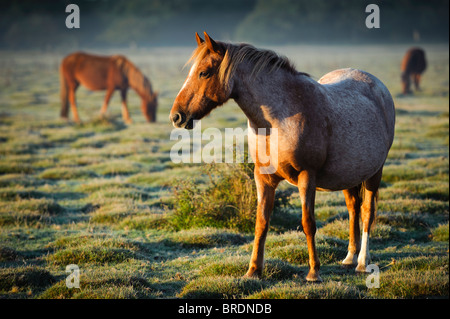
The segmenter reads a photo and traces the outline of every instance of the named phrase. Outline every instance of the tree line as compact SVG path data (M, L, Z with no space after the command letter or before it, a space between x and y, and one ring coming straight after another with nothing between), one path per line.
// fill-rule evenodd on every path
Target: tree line
M112 47L178 45L192 45L194 32L207 31L218 39L233 41L247 41L265 44L331 43L392 43L417 41L428 42L448 42L449 18L449 0L382 0L378 1L350 0L343 1L325 0L124 0L2 0L0 4L0 47L6 49L30 48L81 47ZM76 3L80 9L81 28L77 29L67 29L64 23L67 14L64 9L71 3ZM370 3L376 3L380 9L380 29L368 29L365 25L366 14L365 7Z

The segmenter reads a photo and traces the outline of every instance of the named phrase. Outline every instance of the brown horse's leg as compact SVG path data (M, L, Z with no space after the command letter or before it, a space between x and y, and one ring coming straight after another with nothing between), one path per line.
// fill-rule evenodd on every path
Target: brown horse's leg
M255 231L255 236L253 250L248 270L245 277L261 277L263 269L264 259L264 247L269 225L270 216L273 208L275 191L279 181L274 183L270 181L267 177L259 173L259 168L255 166L255 181L257 189L258 201Z
M420 84L421 74L416 73L415 75L414 73L414 82L416 91L420 91Z
M363 193L364 191L363 203L361 209L361 215L363 230L360 252L358 258L358 264L356 268L356 272L366 272L366 267L370 261L369 246L369 236L371 228L374 222L376 217L376 213L378 194L378 189L380 184L382 173L382 168L376 174L363 183Z
M132 121L130 117L128 108L126 103L127 89L121 89L120 94L121 92L122 106L122 116L124 120L127 124L131 124L132 122Z
M74 121L77 123L81 123L78 113L76 103L75 92L78 86L79 85L71 85L69 88L69 100L72 112L74 117Z
M309 272L306 278L309 281L322 281L319 274L320 263L319 260L315 245L316 224L314 214L314 210L316 187L315 172L305 170L300 172L298 179L298 185L302 206L302 224L303 230L306 236L309 256Z
M105 115L106 114L110 99L114 91L114 88L108 88L105 97L104 102L101 109L101 115Z
M348 266L353 266L357 264L357 259L360 249L360 227L359 223L360 217L360 208L361 204L360 193L359 195L361 184L360 186L349 189L343 191L345 197L345 201L349 212L349 238L348 253L346 257L342 262L343 265Z
M403 94L408 94L412 93L410 89L410 74L408 72L404 72L403 74L402 72L402 80Z

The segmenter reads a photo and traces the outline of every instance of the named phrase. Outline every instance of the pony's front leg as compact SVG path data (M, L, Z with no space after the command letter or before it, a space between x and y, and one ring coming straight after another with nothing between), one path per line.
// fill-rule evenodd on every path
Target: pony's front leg
M314 214L315 195L316 189L316 177L313 171L304 170L299 173L298 180L298 185L302 206L302 224L303 230L306 236L309 258L309 272L306 278L307 281L313 281L320 282L322 280L319 274L320 264L315 244L316 224Z
M258 200L256 220L255 231L255 236L252 254L248 270L245 277L261 277L264 264L264 246L269 226L269 222L274 203L275 190L279 182L273 182L268 175L263 175L259 173L259 168L255 165L255 180L257 191Z
M130 116L126 101L127 93L127 89L121 89L120 94L121 92L122 110L122 115L123 119L127 124L131 124L132 122L132 118L131 120Z

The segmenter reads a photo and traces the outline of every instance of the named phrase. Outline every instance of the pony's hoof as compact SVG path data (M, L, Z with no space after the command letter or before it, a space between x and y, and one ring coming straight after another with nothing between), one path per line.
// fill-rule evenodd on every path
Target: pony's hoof
M349 268L353 267L357 265L357 255L350 252L349 252L346 257L341 263L344 268Z
M355 270L358 273L368 273L367 268L366 270L366 265L362 264L358 264Z
M306 280L309 282L319 283L323 282L323 281L319 274L317 273L311 273L311 272L306 276Z
M245 278L260 279L262 276L262 271L249 269L245 275L242 277Z

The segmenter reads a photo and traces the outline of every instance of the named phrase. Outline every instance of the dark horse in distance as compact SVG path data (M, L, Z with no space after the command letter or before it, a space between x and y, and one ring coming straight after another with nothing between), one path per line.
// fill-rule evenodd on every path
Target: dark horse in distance
M102 116L106 113L110 98L115 90L120 90L122 102L122 115L125 122L132 123L129 113L126 101L127 91L129 87L133 88L141 98L141 110L148 122L156 122L157 97L157 93L153 92L150 82L135 65L122 55L104 56L93 55L81 52L76 52L65 57L62 62L60 68L61 94L62 107L61 110L61 117L68 119L69 103L74 117L75 122L80 123L80 119L78 113L76 105L75 92L80 84L93 91L106 90L106 95L101 110Z
M420 90L420 82L422 73L426 70L427 64L424 50L420 48L412 48L408 50L403 58L401 66L401 75L403 91L403 94L411 94L412 92L410 88L412 78L416 90Z

